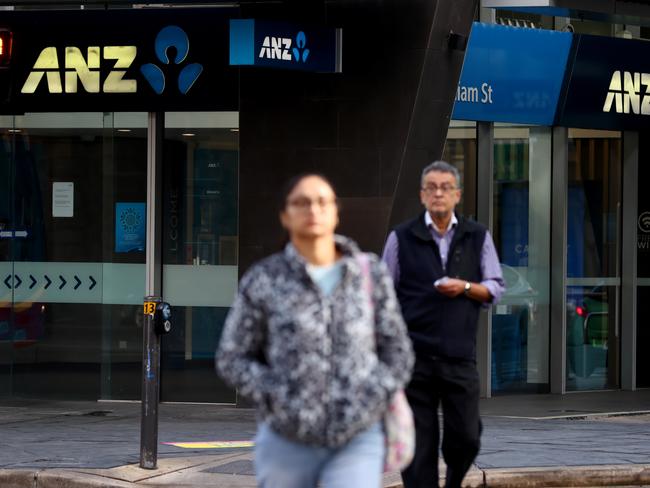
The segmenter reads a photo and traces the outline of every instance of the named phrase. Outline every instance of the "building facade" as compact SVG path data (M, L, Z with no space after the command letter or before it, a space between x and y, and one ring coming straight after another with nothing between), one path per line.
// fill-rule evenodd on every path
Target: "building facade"
M483 23L475 23L455 99L455 106L444 155L465 170L466 212L489 225L495 239L508 287L503 300L485 317L480 342L483 387L485 395L530 392L566 393L576 391L647 388L650 384L650 366L642 348L650 338L642 306L646 297L647 253L647 205L644 188L647 118L643 105L646 93L643 83L646 43L638 38L645 32L643 16L627 17L625 26L615 15L593 14L600 22L555 16L576 14L551 8L526 8L527 2L483 2L497 8L481 10Z
M616 32L639 38L643 21L623 27L614 17L599 22L573 21L568 11L530 11L511 4L483 10L475 20L476 2L395 2L298 1L218 3L209 8L186 4L151 8L125 3L89 3L66 10L49 5L0 11L0 129L4 146L0 154L0 397L59 399L139 400L141 394L143 327L142 303L148 271L160 276L163 298L174 306L174 329L162 339L161 401L238 403L237 394L215 376L212 357L239 278L254 261L280 249L283 237L277 218L279 186L292 175L310 170L326 174L334 183L342 204L341 232L355 238L364 249L379 253L391 226L419 211L418 192L420 168L442 155L462 172L463 198L458 212L488 224L497 244L508 289L502 302L481 317L478 363L484 396L650 387L650 366L642 348L650 334L642 313L650 277L650 200L643 188L647 147L645 112L647 48L642 41L613 37ZM155 208L162 225L157 235L148 231L147 216ZM148 189L152 167L162 174L157 190ZM147 243L159 245L159 259L147 260ZM253 46L253 60L245 54Z
M189 4L154 7L115 2L79 5L67 10L48 5L0 11L0 36L11 50L0 73L0 121L4 144L0 169L0 274L0 396L24 398L139 400L143 350L142 302L151 272L161 279L162 297L174 306L174 329L162 339L161 401L236 403L236 392L223 385L214 373L213 356L239 277L254 261L279 249L283 238L278 221L277 194L282 183L297 172L316 171L327 174L336 185L343 209L341 232L355 237L364 249L380 251L390 222L417 210L418 175L423 163L441 155L476 2L242 1L201 7ZM159 235L149 229L151 212L162 223ZM148 245L158 248L160 258L147 259ZM162 175L159 184L150 181L153 173Z

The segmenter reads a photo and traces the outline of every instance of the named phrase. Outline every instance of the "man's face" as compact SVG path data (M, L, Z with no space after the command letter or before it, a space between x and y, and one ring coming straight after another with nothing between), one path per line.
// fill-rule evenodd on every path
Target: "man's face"
M421 202L433 217L443 218L451 214L460 200L461 195L461 191L457 186L457 182L455 177L452 173L435 171L430 171L423 179L423 184L420 193Z

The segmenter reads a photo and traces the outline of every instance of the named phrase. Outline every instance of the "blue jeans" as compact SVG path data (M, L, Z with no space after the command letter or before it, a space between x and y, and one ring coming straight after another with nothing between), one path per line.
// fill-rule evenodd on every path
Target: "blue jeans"
M276 433L265 423L259 424L255 442L255 468L258 486L262 488L315 488L319 482L326 488L381 488L384 454L384 436L381 424L377 422L368 429L358 434L345 445L339 448L315 447L294 442Z

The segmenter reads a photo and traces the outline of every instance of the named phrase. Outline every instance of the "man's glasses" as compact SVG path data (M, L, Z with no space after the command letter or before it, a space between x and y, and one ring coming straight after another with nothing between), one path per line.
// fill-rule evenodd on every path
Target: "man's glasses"
M299 211L304 212L309 210L315 205L317 210L321 211L332 205L336 203L336 199L329 198L325 198L321 197L313 200L305 197L297 197L299 198L292 199L287 202L288 207L293 208Z
M428 185L422 188L423 192L428 195L435 194L439 191L445 194L457 189L457 187L452 185L444 184L440 186L434 185Z

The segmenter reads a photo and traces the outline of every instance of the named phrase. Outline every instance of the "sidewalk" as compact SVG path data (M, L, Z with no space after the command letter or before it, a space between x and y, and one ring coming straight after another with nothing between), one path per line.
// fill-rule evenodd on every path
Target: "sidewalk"
M254 414L248 409L209 405L161 404L160 411L158 470L139 469L140 404L136 403L108 402L49 402L9 400L0 402L0 488L165 487L255 487L251 447L226 448L185 448L162 443L234 441L250 441L255 433ZM466 486L512 487L539 486L605 486L650 485L650 389L636 392L612 392L573 394L564 396L546 395L500 397L482 401L484 427L483 446L474 466L466 478ZM401 486L398 473L387 473L384 478L384 487Z

